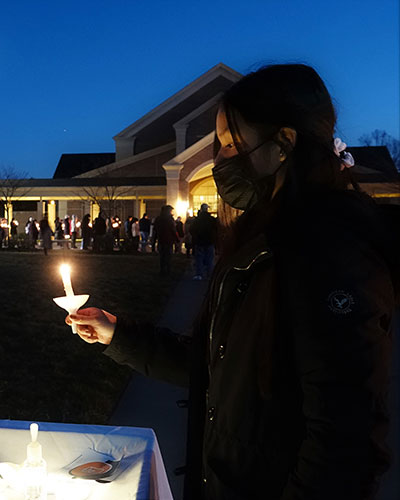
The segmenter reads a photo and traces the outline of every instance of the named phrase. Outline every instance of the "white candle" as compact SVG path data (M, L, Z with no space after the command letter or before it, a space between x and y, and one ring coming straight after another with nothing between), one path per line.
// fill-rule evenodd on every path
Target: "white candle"
M72 287L70 275L70 266L66 264L64 264L60 266L60 271L63 282L64 288L67 297L68 296L74 296L74 293Z

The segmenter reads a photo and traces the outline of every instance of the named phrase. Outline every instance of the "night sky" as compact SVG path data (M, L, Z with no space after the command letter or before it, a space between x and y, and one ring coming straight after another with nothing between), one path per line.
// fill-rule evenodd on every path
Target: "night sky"
M243 74L268 63L301 62L313 65L323 78L334 99L339 118L337 134L351 146L357 146L359 137L376 129L383 129L400 140L399 65L399 0L338 0L334 2L319 0L253 0L227 1L95 0L15 0L2 3L0 11L0 81L1 101L0 166L11 166L33 177L52 177L61 153L115 152L113 136L219 62L224 63Z

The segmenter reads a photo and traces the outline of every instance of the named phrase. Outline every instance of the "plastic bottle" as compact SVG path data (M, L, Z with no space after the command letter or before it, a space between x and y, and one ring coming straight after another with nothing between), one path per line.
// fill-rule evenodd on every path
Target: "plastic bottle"
M27 457L23 465L24 475L24 484L25 500L46 500L47 496L47 465L42 456L42 447L37 440L38 434L38 424L34 423L30 424L31 441L27 446Z

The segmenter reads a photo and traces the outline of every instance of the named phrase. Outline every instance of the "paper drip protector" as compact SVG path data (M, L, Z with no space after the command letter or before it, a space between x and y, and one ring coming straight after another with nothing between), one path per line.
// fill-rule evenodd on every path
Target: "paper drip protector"
M79 309L81 307L86 303L89 298L89 295L70 295L53 298L54 302L60 307L66 310L70 314L75 314ZM73 334L77 334L77 326L74 322L71 326Z

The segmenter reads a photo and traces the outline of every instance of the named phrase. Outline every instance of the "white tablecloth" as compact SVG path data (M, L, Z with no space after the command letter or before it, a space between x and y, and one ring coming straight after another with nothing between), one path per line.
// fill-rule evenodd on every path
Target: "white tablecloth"
M39 426L39 440L43 449L43 457L46 461L49 479L49 500L173 500L156 437L152 429L126 427L100 426L38 422ZM26 447L30 440L29 426L31 422L0 420L0 475L2 469L7 472L7 467L4 463L22 464L26 457ZM110 483L100 483L96 481L72 478L68 471L75 466L89 461L93 458L101 461L102 456L116 461L120 460L120 474ZM3 482L0 500L16 500L20 498L17 493L11 491L11 485L6 486Z

